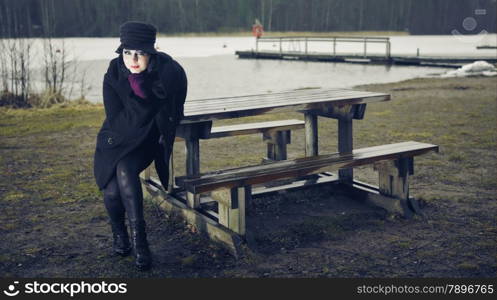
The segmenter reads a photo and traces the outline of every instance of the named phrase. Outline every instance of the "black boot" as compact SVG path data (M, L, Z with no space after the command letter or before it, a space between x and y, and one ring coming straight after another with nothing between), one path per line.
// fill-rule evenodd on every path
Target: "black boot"
M148 244L147 239L145 227L145 221L130 221L131 240L134 250L135 260L135 264L139 270L147 270L150 268L152 259L151 260L151 255Z
M111 224L113 235L113 251L117 254L121 256L126 256L130 254L132 248L129 239L129 237L127 229L124 223L124 221L116 223L117 222L111 222Z

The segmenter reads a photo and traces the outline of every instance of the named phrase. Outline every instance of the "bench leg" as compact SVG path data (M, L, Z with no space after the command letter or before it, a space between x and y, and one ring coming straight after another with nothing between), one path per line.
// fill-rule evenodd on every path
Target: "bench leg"
M409 175L413 175L413 158L402 158L394 161L383 161L375 163L374 167L379 173L379 188L380 194L398 199L405 215L409 217L413 210L409 206L409 185L408 181Z
M173 152L175 151L171 152L169 162L169 176L168 189L168 193L173 193L173 192L175 185L174 165Z
M267 160L273 160L277 161L282 160L287 160L287 144L290 144L291 140L291 130L284 130L286 131L266 132L263 133L263 139L267 144Z
M186 194L186 203L189 208L198 208L200 205L200 194L195 194L188 192Z
M212 121L182 125L178 126L176 133L177 137L181 137L185 140L186 158L186 175L189 177L197 177L200 173L200 150L199 139L202 138L208 137L212 126ZM187 193L187 205L191 208L198 208L200 205L200 195Z
M305 156L309 157L310 156L318 156L318 119L317 115L309 113L305 113L305 137L306 141L305 152Z
M353 149L353 126L352 119L338 119L338 150L340 154L348 154L352 153ZM353 179L353 168L347 169L340 169L338 173L340 181L347 183L352 183Z
M195 137L190 138L185 140L186 156L186 168L187 176L194 177L200 175L200 158L199 139ZM187 203L188 207L193 208L198 208L200 205L200 194L195 194L187 192Z
M223 189L214 191L211 193L211 197L218 202L218 219L220 224L241 235L245 235L246 230L245 227L245 209L246 201L250 201L251 193L250 185L245 187L239 187L228 189Z

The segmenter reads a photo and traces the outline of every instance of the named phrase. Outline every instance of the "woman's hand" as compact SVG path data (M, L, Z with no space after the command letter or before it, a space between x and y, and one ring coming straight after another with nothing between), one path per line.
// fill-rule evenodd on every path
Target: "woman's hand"
M133 73L128 76L128 80L133 91L135 95L143 99L147 98L148 95L146 87L146 80L144 72L140 72L142 73Z

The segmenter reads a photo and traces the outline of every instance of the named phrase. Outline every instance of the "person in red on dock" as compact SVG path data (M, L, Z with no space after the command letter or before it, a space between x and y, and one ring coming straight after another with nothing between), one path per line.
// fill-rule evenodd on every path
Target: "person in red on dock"
M184 116L183 112L187 91L187 80L185 72L181 65L167 54L156 50L155 45L157 29L151 24L131 21L120 25L120 45L116 52L120 55L111 61L103 80L103 99L106 117L96 139L96 148L94 158L94 173L97 185L103 193L103 200L109 216L113 235L113 250L117 255L126 256L134 249L135 265L142 271L150 268L152 260L146 234L146 226L143 213L143 196L139 174L154 161L156 170L163 187L167 189L168 183L169 160L175 138L176 127ZM131 240L125 223L125 214L129 224Z
M252 27L252 33L257 39L261 37L263 33L263 27L259 20L257 19L255 19L255 21Z

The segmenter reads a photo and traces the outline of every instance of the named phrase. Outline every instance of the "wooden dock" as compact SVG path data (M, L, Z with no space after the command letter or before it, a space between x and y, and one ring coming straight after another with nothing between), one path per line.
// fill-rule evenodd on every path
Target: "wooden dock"
M471 63L477 60L484 60L490 63L497 63L497 56L458 57L426 56L391 55L391 45L388 37L312 37L263 37L256 40L256 46L255 50L241 51L234 52L239 58L254 59L271 59L312 61L337 62L368 64L388 64L425 66L451 68L458 68L465 64ZM344 52L338 53L336 49L339 43L358 43L362 44L362 51L354 52ZM386 45L384 54L372 53L368 53L368 46L372 43L378 43ZM314 44L319 43L329 45L330 52L316 52L310 51L310 43ZM261 50L261 43L271 43L274 47L278 46L278 50ZM297 49L287 49L293 46L298 45Z

